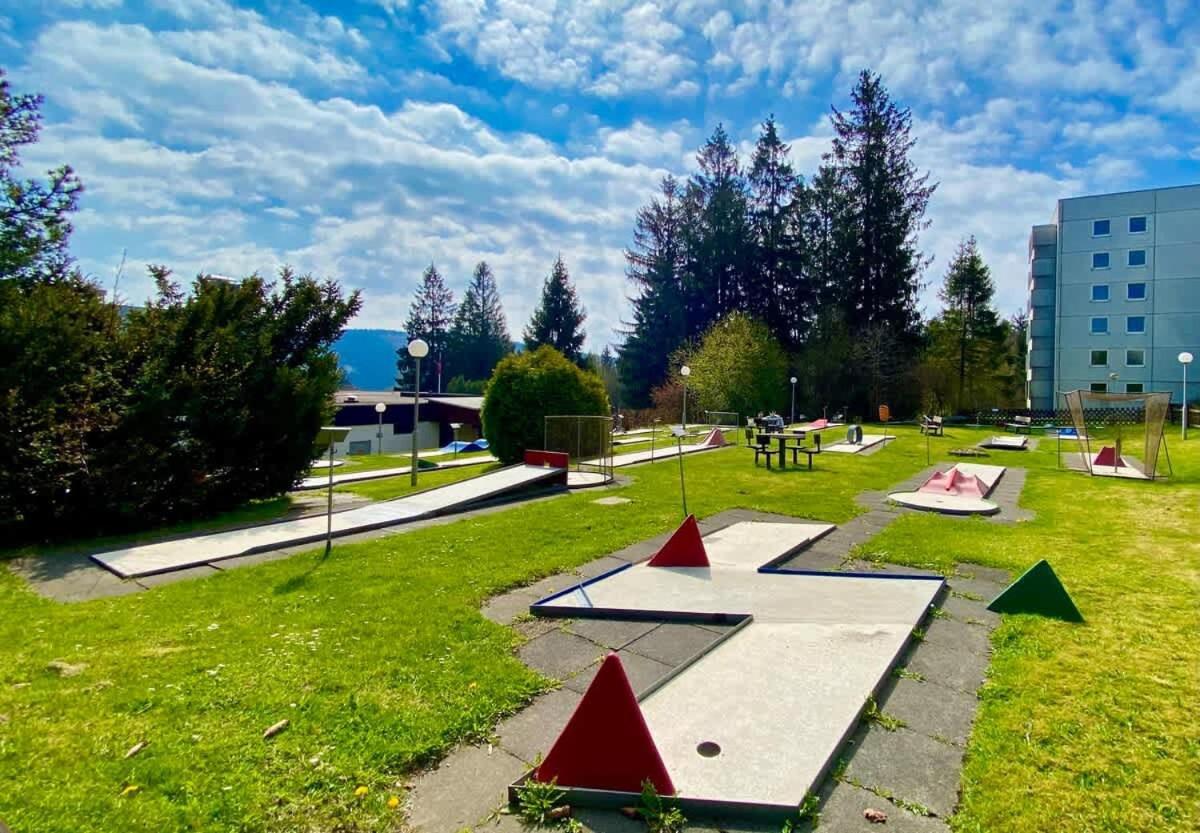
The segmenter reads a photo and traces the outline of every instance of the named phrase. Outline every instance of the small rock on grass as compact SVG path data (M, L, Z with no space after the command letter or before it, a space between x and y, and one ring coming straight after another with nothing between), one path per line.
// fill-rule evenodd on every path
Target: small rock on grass
M882 824L887 822L888 816L884 811L873 808L866 808L863 813L865 819L869 822L875 824Z
M55 672L64 677L71 677L76 676L83 672L88 666L84 663L73 664L60 660L54 660L47 664L47 670Z
M547 814L547 818L551 820L558 820L570 818L572 814L572 808L568 805L563 805L551 809Z
M125 760L131 758L145 749L148 745L148 741L143 740L138 742L129 749L124 756Z
M289 719L283 719L272 725L265 730L263 734L263 739L269 739L287 729L290 724Z

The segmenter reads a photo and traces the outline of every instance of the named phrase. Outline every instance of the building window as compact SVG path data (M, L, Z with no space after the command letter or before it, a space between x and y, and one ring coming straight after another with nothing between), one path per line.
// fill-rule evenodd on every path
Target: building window
M1101 382L1094 382L1090 384L1090 388L1091 392L1102 393L1107 392L1107 383Z
M1106 302L1110 300L1109 286L1106 284L1094 284L1091 288L1091 300L1094 302Z
M1145 233L1147 230L1147 216L1130 216L1128 223L1128 229L1130 233Z
M1131 267L1144 267L1146 264L1146 251L1143 249L1134 249L1128 251L1127 258L1127 265Z
M1140 367L1144 366L1145 355L1145 351L1141 349L1126 349L1125 365L1131 367Z
M1110 256L1108 252L1094 252L1092 255L1092 269L1108 269L1110 266Z
M1096 367L1099 366L1107 366L1108 362L1108 350L1092 350L1090 353L1090 366Z
M1125 393L1134 393L1139 394L1144 392L1144 388L1143 383L1134 383L1130 382L1125 384Z
M1146 299L1147 295L1147 285L1143 282L1135 282L1127 284L1127 300L1134 301L1141 301Z
M1096 237L1109 236L1111 227L1110 220L1106 219L1093 221L1092 236Z
M1140 334L1145 332L1146 322L1144 316L1128 316L1126 320L1127 323L1126 332L1130 334Z
M1090 323L1090 331L1092 335L1104 334L1108 334L1108 318L1105 316L1098 316L1096 317L1092 317Z

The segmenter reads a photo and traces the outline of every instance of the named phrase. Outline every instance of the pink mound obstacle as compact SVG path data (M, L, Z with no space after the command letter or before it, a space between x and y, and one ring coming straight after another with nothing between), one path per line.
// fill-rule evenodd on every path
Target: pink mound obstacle
M812 421L808 424L808 430L816 430L826 428L829 424L827 419L823 418Z
M939 494L960 497L973 497L982 499L986 496L987 488L977 476L966 474L955 467L945 472L934 473L917 491L922 493Z
M555 781L560 786L640 793L644 780L650 780L660 795L674 795L676 791L642 713L619 657L614 653L607 656L585 694L544 760L532 775L539 782Z
M1121 456L1117 454L1115 448L1111 446L1104 446L1094 460L1093 465L1100 466L1121 467L1125 466L1125 462Z
M699 445L711 447L722 447L728 444L722 431L718 428L714 428Z

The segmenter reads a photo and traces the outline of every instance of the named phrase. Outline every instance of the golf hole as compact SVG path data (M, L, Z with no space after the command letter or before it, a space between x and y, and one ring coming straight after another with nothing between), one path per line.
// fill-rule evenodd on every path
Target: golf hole
M710 741L703 741L697 747L697 752L702 756L706 758L712 758L718 756L721 751L721 747L717 743Z

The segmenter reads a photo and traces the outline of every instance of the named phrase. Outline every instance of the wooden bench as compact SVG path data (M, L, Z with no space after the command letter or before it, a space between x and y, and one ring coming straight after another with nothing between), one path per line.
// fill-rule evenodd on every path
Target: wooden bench
M756 437L756 445L754 446L755 458L755 464L757 467L760 456L766 456L767 468L770 469L772 458L780 452L770 449L770 439L761 435Z
M943 418L940 416L923 416L921 420L920 429L920 433L936 436L944 436L944 429Z
M1015 416L1011 422L1005 423L1006 429L1014 433L1022 433L1031 434L1032 430L1032 418L1027 416Z
M809 448L802 446L791 446L793 460L793 464L798 464L798 455L802 453L807 455L808 461L808 470L813 470L813 457L821 452L821 441L820 434L814 433L814 442L815 444L813 448Z

